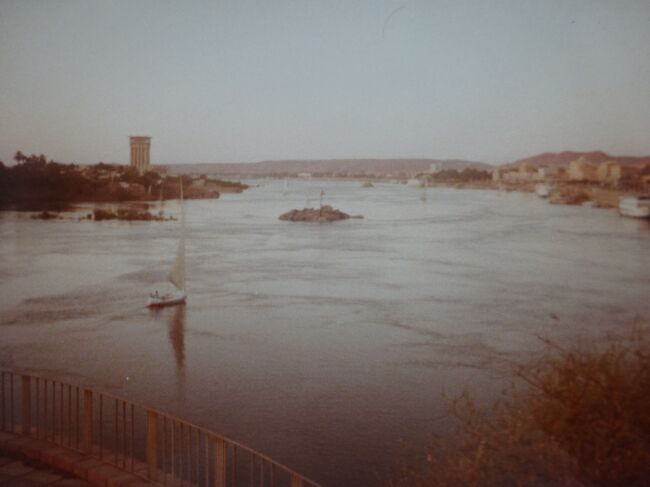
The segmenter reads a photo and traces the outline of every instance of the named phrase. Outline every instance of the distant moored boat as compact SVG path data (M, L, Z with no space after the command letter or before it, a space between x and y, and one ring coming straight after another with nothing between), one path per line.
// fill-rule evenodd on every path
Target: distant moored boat
M412 178L407 181L407 185L410 186L417 187L421 187L423 186L422 182L418 179L416 178Z
M546 184L538 184L535 188L535 193L539 196L543 198L546 198L550 196L550 194L551 188Z
M637 218L650 218L650 195L645 195L643 196L630 196L621 199L619 203L619 213L622 215Z

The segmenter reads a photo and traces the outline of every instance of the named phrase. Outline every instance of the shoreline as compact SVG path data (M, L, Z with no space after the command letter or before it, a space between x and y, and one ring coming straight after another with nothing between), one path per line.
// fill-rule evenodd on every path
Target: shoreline
M617 209L621 198L641 193L630 189L615 188L580 182L550 182L544 181L520 183L508 183L489 180L471 181L449 181L427 182L419 186L412 186L405 180L389 180L381 178L351 178L323 177L301 178L297 177L290 180L303 182L314 181L343 182L348 183L358 182L363 185L369 182L408 186L414 189L439 188L447 188L463 190L486 190L506 192L534 193L538 185L547 185L551 192L546 196L537 196L541 199L545 199L548 203L572 206L585 206L601 209ZM59 202L33 201L22 201L0 206L0 211L14 211L34 214L33 219L58 219L58 214L89 205L118 204L134 205L142 204L147 207L162 201L152 199L114 200L95 200ZM249 185L240 182L230 185L220 186L218 192L214 192L215 187L206 192L204 188L195 188L186 195L186 199L218 199L223 193L242 193L244 188L249 189ZM52 213L51 218L39 218L37 214ZM166 201L178 200L177 197L172 196L161 200ZM278 182L279 178L268 177L263 178Z
M546 200L551 204L559 204L573 206L580 206L590 202L594 208L609 209L617 209L620 198L637 195L644 192L639 190L615 188L579 182L555 181L542 181L522 183L508 183L482 180L484 181L450 181L428 182L419 186L414 186L413 189L436 188L447 188L465 190L487 190L507 192L534 193L537 185L546 185L551 188L548 197L539 197ZM310 178L283 178L295 181L326 181L333 182L342 181L347 182L370 183L374 184L379 183L401 185L408 185L407 180L397 180L371 177L363 178L314 177ZM270 177L261 179L279 180L279 178Z
M449 187L457 189L482 189L508 192L535 193L537 185L547 185L550 190L548 196L539 198L547 200L551 204L557 204L573 206L581 206L591 202L591 207L605 209L616 209L621 198L638 194L635 190L606 187L591 184L564 182L549 182L541 181L537 183L513 184L496 183L491 181L486 183L454 183L448 184L442 183L430 185L424 187Z

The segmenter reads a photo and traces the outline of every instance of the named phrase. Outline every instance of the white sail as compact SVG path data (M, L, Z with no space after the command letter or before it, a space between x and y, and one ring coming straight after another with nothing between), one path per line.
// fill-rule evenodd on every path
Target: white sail
M175 260L171 270L168 276L168 280L179 290L185 290L185 236L184 213L183 196L182 177L181 179L180 191L181 209L181 235L178 246Z
M168 275L168 279L177 290L161 294L156 289L155 293L151 293L148 300L147 306L151 308L185 303L186 298L185 285L185 236L184 213L182 179L181 177L180 188L181 222L181 232L175 259L174 263Z
M178 245L175 261L169 274L168 279L174 286L180 290L184 290L185 284L185 250L184 239L181 238Z

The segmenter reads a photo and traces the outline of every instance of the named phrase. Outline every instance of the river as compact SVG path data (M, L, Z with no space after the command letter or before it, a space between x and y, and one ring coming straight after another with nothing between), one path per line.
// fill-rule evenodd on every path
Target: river
M630 328L650 317L650 227L648 222L621 218L612 210L550 205L531 194L437 188L423 190L396 184L377 184L375 188L362 188L359 182L290 181L286 192L282 181L255 181L258 185L241 194L225 194L218 200L186 200L188 306L151 311L144 307L148 292L164 279L174 258L180 222L75 221L89 206L64 215L66 220L38 221L23 213L0 211L0 367L35 372L84 385L90 385L170 412L246 444L328 486L374 486L408 450L422 451L430 435L449 427L442 393L457 394L468 386L481 401L495 398L512 380L513 363L530 358L542 348L539 335L564 343ZM322 188L325 203L362 218L329 224L303 224L278 221L278 216L289 209L316 205ZM179 215L178 201L164 202L165 213Z

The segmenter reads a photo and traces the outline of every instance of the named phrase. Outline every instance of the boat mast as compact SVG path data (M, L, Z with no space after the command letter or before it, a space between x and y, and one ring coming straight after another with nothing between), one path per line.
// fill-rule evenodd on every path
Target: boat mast
M184 207L183 188L183 184L182 175L180 175L180 190L181 212L181 243L182 249L183 280L182 282L183 286L182 288L184 292L186 288L185 283L185 216Z

